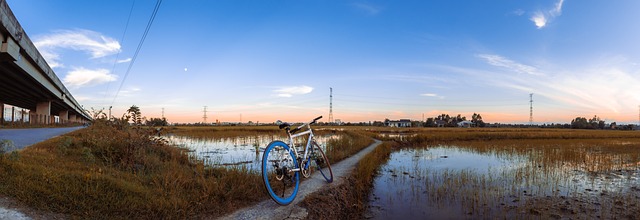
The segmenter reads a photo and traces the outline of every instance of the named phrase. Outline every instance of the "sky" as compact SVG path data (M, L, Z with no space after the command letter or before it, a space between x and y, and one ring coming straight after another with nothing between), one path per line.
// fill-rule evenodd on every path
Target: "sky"
M442 114L461 115L470 118L473 113L480 113L486 123L528 123L531 103L534 123L568 123L576 117L592 118L595 114L607 122L638 123L640 112L640 15L640 0L603 1L590 0L492 1L451 0L443 1L278 0L274 1L248 0L163 0L145 37L144 32L158 2L149 0L102 0L92 1L6 0L27 34L77 101L87 109L112 109L113 115L119 117L132 105L139 106L143 116L157 118L164 116L171 122L203 122L206 107L206 121L240 122L308 121L321 114L327 122L331 104L334 118L346 122L363 122L402 119L420 120Z

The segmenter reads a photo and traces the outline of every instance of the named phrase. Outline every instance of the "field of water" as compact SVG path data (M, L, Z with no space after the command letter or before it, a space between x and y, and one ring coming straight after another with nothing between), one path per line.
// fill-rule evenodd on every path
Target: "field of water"
M413 219L418 218L451 219L480 218L527 218L534 216L549 218L583 217L588 218L637 217L640 203L640 141L592 140L561 140L555 141L537 140L480 142L476 141L447 144L436 144L413 148L401 148L392 153L388 162L382 165L369 198L369 206L366 217L376 219Z
M286 136L272 135L256 135L232 137L220 138L200 138L184 136L168 135L164 137L171 144L187 149L193 158L204 161L208 165L214 166L237 167L243 166L251 170L260 169L260 165L265 147L272 141L277 140L281 140L288 144ZM316 135L314 138L318 144L324 147L329 140L342 138L340 134L327 134L323 135ZM297 146L299 151L303 151L302 147L306 144L306 139L299 138L294 140L295 145Z

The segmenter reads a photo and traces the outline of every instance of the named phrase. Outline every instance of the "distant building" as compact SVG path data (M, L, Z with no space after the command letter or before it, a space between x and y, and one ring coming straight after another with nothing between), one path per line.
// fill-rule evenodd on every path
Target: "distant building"
M407 119L401 119L396 121L387 119L385 121L385 126L390 127L411 127L411 120Z
M462 127L469 128L473 125L473 122L469 121L462 121L457 123L458 127Z
M436 127L445 127L447 123L446 121L442 120L435 120Z

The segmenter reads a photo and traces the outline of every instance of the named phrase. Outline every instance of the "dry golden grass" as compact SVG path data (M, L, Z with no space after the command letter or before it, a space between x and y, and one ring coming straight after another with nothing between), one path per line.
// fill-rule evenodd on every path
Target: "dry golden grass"
M365 132L361 131L345 131L341 132L338 132L342 134L342 137L338 139L333 139L328 141L326 149L326 153L328 158L332 163L340 161L356 153L365 148L374 142L369 136L371 136Z
M166 133L171 133L176 135L193 137L198 138L224 138L246 136L269 135L285 135L284 131L279 129L278 126L218 126L214 127L210 126L207 127L203 126L184 126L172 127L163 132Z
M21 151L0 157L0 194L12 197L29 206L42 210L68 214L74 218L111 219L180 219L206 216L215 217L266 198L259 175L250 171L242 169L207 168L201 162L193 161L180 149L153 140L134 128L117 129L97 121L93 126L44 142Z
M640 166L640 132L630 131L604 131L582 130L536 129L423 129L413 131L418 135L405 137L400 143L406 148L455 147L475 154L490 155L507 160L515 160L509 169L481 174L470 170L438 169L415 170L410 168L399 171L410 173L411 178L400 176L402 182L422 185L426 190L429 203L439 206L453 205L461 208L461 212L474 216L483 216L493 218L555 218L559 217L582 218L627 218L640 210L637 198L640 194L633 184L620 186L627 189L621 191L613 188L606 181L629 181Z
M342 185L321 190L308 195L302 203L302 206L306 207L309 214L307 219L363 219L363 213L367 207L368 195L372 188L373 181L379 168L379 165L385 163L389 158L392 148L396 144L389 142L385 142L371 152L359 161L351 174Z

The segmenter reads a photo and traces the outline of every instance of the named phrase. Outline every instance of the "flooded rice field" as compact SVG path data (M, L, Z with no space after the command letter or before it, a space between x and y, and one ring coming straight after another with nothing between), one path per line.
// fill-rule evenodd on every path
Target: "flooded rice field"
M259 170L263 153L266 146L272 141L277 140L281 140L287 143L286 136L274 135L260 135L222 138L200 138L172 135L168 135L164 137L169 143L189 150L190 155L196 159L204 161L206 165L230 167L244 167L250 170ZM342 135L336 134L327 134L325 135L317 135L313 137L319 145L324 146L330 139L340 139ZM296 139L295 144L299 150L304 150L300 148L306 144L306 139Z
M382 165L369 198L369 207L365 217L376 219L414 219L418 218L451 219L486 218L621 218L637 219L640 208L640 142L584 140L560 140L556 141L538 140L520 141L466 142L451 144L399 149L392 153L388 162Z

